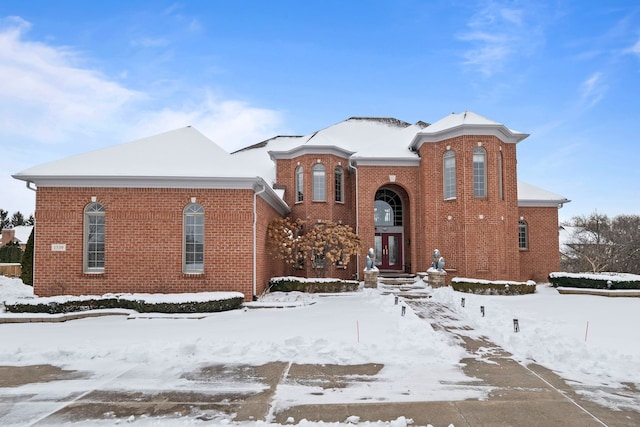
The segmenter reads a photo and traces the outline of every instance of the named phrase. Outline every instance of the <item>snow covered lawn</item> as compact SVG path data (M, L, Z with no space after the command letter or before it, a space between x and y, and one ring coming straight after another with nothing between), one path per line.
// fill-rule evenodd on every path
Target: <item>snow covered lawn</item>
M208 315L200 320L189 318L110 317L76 320L63 323L1 324L0 365L52 364L67 369L91 372L89 380L98 383L130 369L142 369L149 374L144 381L118 382L117 387L123 390L156 390L181 389L184 374L199 366L226 363L256 365L277 361L297 363L351 365L372 363L385 365L374 381L313 395L300 384L279 388L276 394L277 404L282 407L310 403L373 401L403 401L452 400L487 397L488 389L474 384L460 369L459 360L468 356L455 339L443 332L434 330L410 310L403 316L392 295L382 295L378 289L365 289L360 292L330 296L276 293L265 297L263 305L288 307L238 310ZM640 409L640 395L634 399L615 395L614 391L625 383L640 388L640 298L612 298L578 295L561 295L549 285L538 285L537 294L520 296L484 296L458 293L449 288L430 290L433 300L450 306L472 329L469 335L486 336L512 353L520 362L536 361L579 385L578 389L588 397L609 406ZM0 300L30 295L30 289L17 280L0 277ZM23 386L23 392L70 393L58 381L55 390L29 385ZM520 333L513 332L513 321L519 319ZM602 393L602 386L611 387L612 393ZM486 315L482 317L479 306L484 306Z

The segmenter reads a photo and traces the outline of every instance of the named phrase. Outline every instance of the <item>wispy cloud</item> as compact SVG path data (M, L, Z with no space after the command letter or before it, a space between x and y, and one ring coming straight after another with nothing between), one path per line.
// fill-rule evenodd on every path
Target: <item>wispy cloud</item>
M607 90L607 87L604 81L603 73L599 72L596 72L583 81L580 86L580 95L583 107L589 108L592 107L602 100Z
M638 40L633 46L625 50L625 53L629 53L637 55L640 57L640 40Z
M33 138L43 142L59 141L74 133L91 133L92 129L101 128L108 119L116 117L120 109L127 104L143 98L143 94L124 87L110 80L97 71L83 68L77 65L82 62L77 53L66 47L56 47L38 42L27 41L22 38L31 26L28 22L20 18L15 17L10 19L5 19L0 30L0 81L6 82L0 86L0 121L3 131L15 135Z
M271 136L283 126L281 112L253 106L245 102L217 97L206 88L192 88L194 93L199 93L198 98L186 100L158 100L157 93L151 94L130 88L98 71L81 67L86 59L72 49L24 40L31 24L20 18L11 18L0 21L0 81L11 83L0 85L0 135L24 138L38 144L72 143L78 140L100 139L113 143L122 142L134 137L150 135L186 125L194 125L228 149L238 148ZM147 40L147 45L154 45L161 41Z
M489 77L502 71L509 59L516 56L527 55L541 41L541 26L535 22L535 14L531 9L519 8L505 5L499 2L491 1L479 10L475 12L467 24L468 30L459 34L458 39L469 43L471 47L463 53L465 65L481 72L484 76Z

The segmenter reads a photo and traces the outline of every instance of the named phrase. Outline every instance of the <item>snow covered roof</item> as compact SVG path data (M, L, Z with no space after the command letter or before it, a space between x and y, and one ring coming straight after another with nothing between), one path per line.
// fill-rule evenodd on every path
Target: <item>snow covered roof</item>
M423 129L425 124L421 122L413 125L394 118L381 118L353 117L298 139L295 146L288 149L284 147L270 151L271 158L285 158L293 152L302 153L306 151L315 153L323 147L337 147L355 158L405 158L418 159L417 154L409 149L409 143L416 133Z
M492 120L470 111L466 111L459 114L453 113L427 127L422 131L416 134L410 144L411 148L418 150L423 143L430 142L436 142L455 137L465 135L494 135L506 142L511 143L518 143L530 135L510 129L503 124Z
M9 230L13 230L13 236L12 241L16 242L20 244L26 244L33 228L33 226L15 226L15 227L3 229L3 234Z
M26 244L31 233L33 229L33 226L17 226L12 229L15 231L14 237L18 243Z
M231 154L192 127L186 127L130 142L36 166L13 175L14 178L41 186L115 187L224 188L252 188L256 191L265 186L268 190L260 195L282 209L288 210L281 197L281 191L276 193L271 186L275 181L275 159L292 157L307 153L333 153L349 159L359 165L419 165L420 159L416 151L422 143L445 139L459 134L496 135L508 142L518 142L528 136L475 113L467 111L459 114L451 114L431 125L421 121L412 124L393 118L353 117L305 136L277 136L237 151ZM557 206L569 201L562 196L518 182L519 206Z
M539 207L560 206L571 201L562 196L518 180L518 206L523 207Z
M80 187L100 186L104 187L181 188L186 186L193 188L252 188L256 190L265 187L269 190L261 195L276 207L289 211L287 207L260 175L253 172L251 167L229 153L195 129L189 126L149 137L66 158L30 168L12 176L17 179L34 183L38 186L65 186L70 185Z

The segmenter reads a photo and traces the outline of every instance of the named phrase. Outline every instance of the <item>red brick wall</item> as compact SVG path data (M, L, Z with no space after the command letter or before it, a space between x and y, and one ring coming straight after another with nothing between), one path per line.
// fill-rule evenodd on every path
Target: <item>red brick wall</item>
M97 294L127 292L154 293L170 293L216 291L241 291L248 300L252 297L253 194L253 190L98 188L55 188L39 187L36 200L36 219L38 226L35 251L34 288L36 294L42 296L66 294ZM83 211L93 195L105 207L105 268L103 274L83 274ZM182 274L182 262L183 208L191 202L192 196L205 210L205 247L204 274ZM260 203L263 216L260 223L262 236L266 219L274 215ZM62 243L66 245L66 252L51 251L51 244ZM262 276L268 274L268 269L263 263L259 268ZM263 254L264 238L261 239L259 253Z
M492 136L473 136L465 135L435 143L425 143L420 147L421 162L420 179L422 190L420 212L423 237L418 269L424 270L430 266L432 250L438 248L446 261L445 269L449 272L448 279L458 276L491 280L517 280L519 276L519 257L517 245L517 185L515 144L507 144ZM480 142L486 151L487 197L475 198L473 191L473 151ZM456 153L456 199L444 200L443 181L443 155L448 148ZM503 197L499 194L498 157L502 151Z
M267 232L267 228L272 220L281 216L273 207L260 197L257 197L257 207L258 219L256 233L257 250L256 257L257 274L256 283L256 295L258 296L264 293L268 288L270 278L285 275L285 266L281 261L274 259L270 253Z
M338 156L326 154L307 154L293 159L283 159L277 160L276 184L285 188L285 201L291 208L291 217L306 220L309 227L318 221L331 221L349 225L355 230L355 176L349 168L348 160ZM312 194L312 166L319 162L325 166L326 193L326 201L313 201ZM352 280L357 269L355 257L350 262L346 269L329 266L324 272L326 277L333 277ZM335 166L342 166L344 182L344 202L335 202ZM303 184L304 201L296 203L295 194L295 171L298 166L302 166L304 175ZM308 265L307 268L297 270L293 273L300 276L314 277L316 273ZM290 270L285 268L285 274L290 274Z
M548 282L548 276L550 272L559 271L560 267L558 224L558 209L555 207L521 207L519 210L520 215L526 222L528 226L528 249L520 251L521 268L521 280L533 280L537 282Z

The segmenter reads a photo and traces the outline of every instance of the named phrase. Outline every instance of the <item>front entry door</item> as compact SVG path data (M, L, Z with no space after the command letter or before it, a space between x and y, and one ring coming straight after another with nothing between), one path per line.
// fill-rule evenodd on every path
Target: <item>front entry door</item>
M403 266L402 253L402 233L375 233L375 246L376 266L382 270L402 270Z

